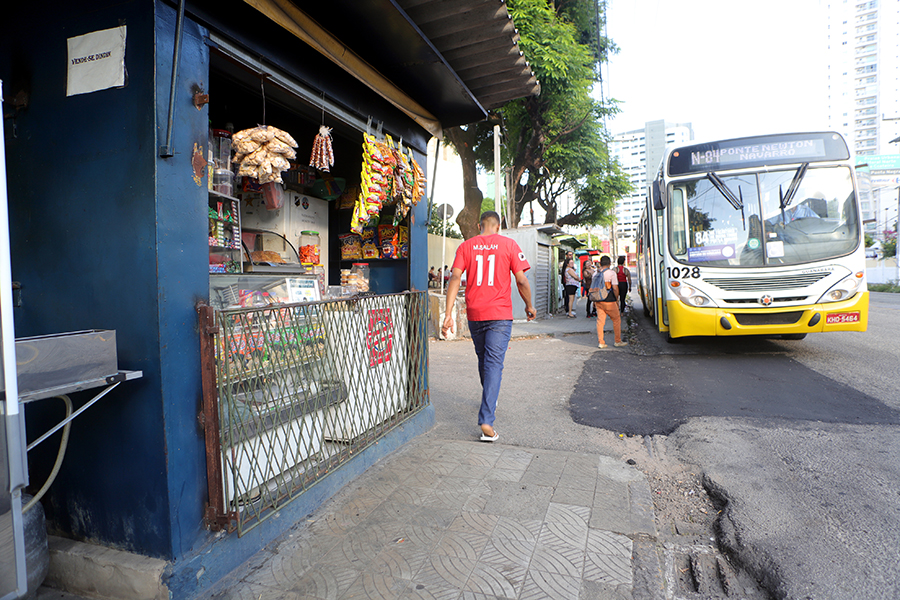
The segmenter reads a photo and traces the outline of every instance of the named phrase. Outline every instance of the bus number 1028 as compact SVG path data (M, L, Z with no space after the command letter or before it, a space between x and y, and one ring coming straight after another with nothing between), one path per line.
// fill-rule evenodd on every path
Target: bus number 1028
M700 271L699 267L679 267L667 267L667 274L669 279L698 278L700 277Z

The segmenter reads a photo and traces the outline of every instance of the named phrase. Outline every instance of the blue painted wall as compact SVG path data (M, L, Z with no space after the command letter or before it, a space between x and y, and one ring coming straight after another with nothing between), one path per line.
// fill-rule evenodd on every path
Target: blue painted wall
M17 336L37 335L94 328L116 330L120 368L143 371L144 379L123 384L74 422L63 467L45 502L54 529L71 536L166 558L172 555L164 423L157 244L156 145L154 30L154 4L149 1L118 2L102 1L87 3L45 2L39 11L14 4L0 26L0 74L10 95L24 88L30 93L30 105L6 128L13 277L23 284L23 306L14 310ZM127 24L127 86L66 98L67 38L120 25ZM41 486L55 455L55 437L30 455L34 487ZM25 417L32 432L58 414L57 401L45 400L29 406ZM77 406L92 396L83 392L73 398Z
M0 76L8 99L24 88L30 95L30 106L6 123L13 275L23 286L23 307L15 309L17 337L95 328L117 330L119 368L143 371L143 379L125 383L73 422L66 460L44 504L55 533L183 563L186 570L172 571L183 578L200 556L212 557L215 538L203 529L203 509L207 499L203 436L197 420L200 407L199 343L195 305L208 297L206 180L193 182L190 158L194 143L206 150L208 109L197 110L190 101L195 88L208 90L209 53L205 28L186 18L178 76L172 158L158 158L158 147L164 143L175 32L175 9L165 2L151 0L74 2L52 0L39 9L9 6L0 25ZM242 32L241 40L298 75L329 90L329 95L385 121L385 130L402 134L409 146L424 149L426 137L411 121L338 69L239 2L219 26ZM127 86L66 98L66 38L127 24ZM426 289L426 204L414 208L409 280L413 289ZM34 489L41 486L55 459L58 434L28 455ZM58 401L46 400L28 406L27 418L31 439L61 417ZM76 405L85 403L93 393L74 395ZM242 542L241 559L251 555L252 546ZM417 161L426 169L424 155L417 153ZM422 417L430 425L432 411Z

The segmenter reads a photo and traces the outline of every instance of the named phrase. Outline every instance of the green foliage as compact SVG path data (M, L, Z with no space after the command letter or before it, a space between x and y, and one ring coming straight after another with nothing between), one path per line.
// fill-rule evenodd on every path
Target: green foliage
M869 291L879 292L900 293L900 282L890 282L892 283L878 284L868 284L867 287Z
M536 202L547 212L546 221L567 225L609 224L616 200L630 193L630 184L618 165L609 158L603 117L618 112L615 103L603 104L591 95L599 74L599 65L615 47L607 38L598 39L594 4L593 0L568 0L562 3L543 0L508 0L507 5L520 35L520 46L541 85L540 95L513 101L494 111L489 121L461 128L477 162L486 170L493 169L493 125L500 122L503 134L502 162L508 174L508 193L513 197L516 224L527 203ZM570 214L559 215L562 197L575 198ZM450 140L464 137L448 135Z
M896 248L897 242L896 238L894 239L886 240L882 245L883 254L884 258L888 258L896 256Z
M874 239L870 234L866 233L865 235L864 233L864 239L865 247L869 247L873 245L874 241Z
M430 218L427 227L427 232L436 235L443 235L444 231L444 223L439 212L430 205L429 208ZM456 239L463 239L463 236L458 229L456 225L452 220L448 220L446 224L446 237Z

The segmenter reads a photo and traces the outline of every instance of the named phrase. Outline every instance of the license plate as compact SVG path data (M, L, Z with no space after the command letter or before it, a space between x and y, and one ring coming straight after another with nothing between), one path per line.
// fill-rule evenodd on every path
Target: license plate
M826 324L856 323L860 320L860 312L851 312L849 313L830 313L826 315Z

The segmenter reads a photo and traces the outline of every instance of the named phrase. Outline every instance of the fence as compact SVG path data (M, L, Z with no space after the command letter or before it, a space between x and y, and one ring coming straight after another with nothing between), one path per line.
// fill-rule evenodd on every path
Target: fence
M427 297L424 291L343 300L217 311L203 305L200 309L204 371L204 422L206 433L210 502L206 513L210 528L236 528L239 535L266 519L344 462L427 405Z

